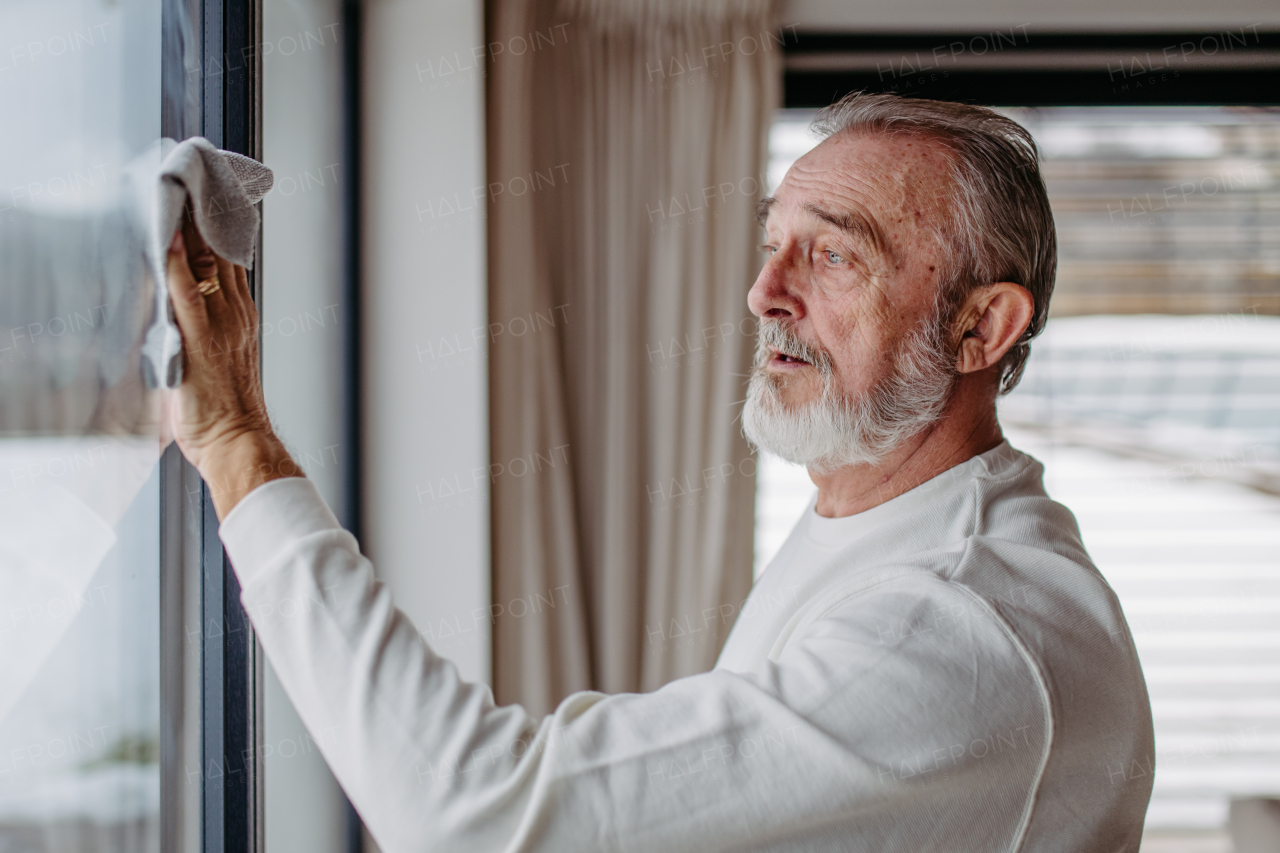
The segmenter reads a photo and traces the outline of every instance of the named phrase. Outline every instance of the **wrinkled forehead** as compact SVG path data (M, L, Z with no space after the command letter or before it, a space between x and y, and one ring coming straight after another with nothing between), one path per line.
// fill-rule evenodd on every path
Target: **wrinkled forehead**
M845 133L826 139L794 163L771 200L766 200L760 210L762 222L776 213L794 216L814 215L815 210L826 211L865 230L880 250L890 250L906 240L929 233L942 237L950 228L954 184L952 155L941 141L924 135Z

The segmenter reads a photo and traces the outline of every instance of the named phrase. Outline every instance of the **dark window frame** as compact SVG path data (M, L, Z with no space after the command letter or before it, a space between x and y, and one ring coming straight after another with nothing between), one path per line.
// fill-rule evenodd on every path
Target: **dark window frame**
M798 33L784 45L784 103L787 108L822 108L851 91L896 92L903 96L978 103L996 106L1200 106L1280 106L1280 32L1264 30L1258 25L1224 29L1216 32L1110 33L1040 33L1026 24L990 32L961 32L918 34Z
M184 808L183 787L200 784L199 836L201 853L250 853L264 849L261 753L255 746L260 738L263 664L261 651L240 601L240 587L218 536L218 522L209 488L173 445L161 458L161 590L162 840L165 849L180 849L191 833L182 831L183 821L197 819L193 814L176 815ZM261 0L165 0L163 6L162 135L179 140L198 133L219 147L261 159ZM199 725L199 756L188 755L184 749L185 727ZM199 709L185 709L183 696L191 679L200 681ZM184 600L199 595L199 628L188 627ZM187 643L199 643L200 672L193 674L185 664ZM249 273L249 288L260 305L259 263ZM193 550L200 580L187 579ZM197 590L184 592L185 583L197 583ZM198 115L189 108L198 100Z
M203 631L203 766L209 768L222 761L221 774L205 772L203 805L204 853L237 853L262 849L262 791L257 731L261 718L262 664L252 626L240 603L240 587L218 536L218 522L208 484L201 485L203 556L202 622L206 627L220 624L222 631ZM203 0L203 136L220 147L261 160L260 65L261 0ZM261 303L257 271L259 263L247 274L255 302Z

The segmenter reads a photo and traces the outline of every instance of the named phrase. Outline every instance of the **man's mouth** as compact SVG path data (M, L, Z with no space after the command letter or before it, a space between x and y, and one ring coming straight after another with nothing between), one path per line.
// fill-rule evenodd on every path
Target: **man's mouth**
M809 362L803 359L798 356L787 353L775 347L770 347L770 350L774 353L770 363L775 366L781 366L785 365L788 369L793 369L804 366L811 366Z

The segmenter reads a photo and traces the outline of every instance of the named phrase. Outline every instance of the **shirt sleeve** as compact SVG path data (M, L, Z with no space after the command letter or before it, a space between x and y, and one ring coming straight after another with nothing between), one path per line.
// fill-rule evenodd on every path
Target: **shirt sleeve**
M292 477L267 483L242 500L222 524L222 537L243 587L242 600L281 682L343 787L383 851L584 851L932 849L942 826L950 849L1007 849L1025 829L1052 735L1041 684L1013 637L981 601L944 582L884 583L831 610L796 634L781 654L751 673L716 671L681 679L649 694L575 693L540 721L517 706L497 707L487 686L462 681L452 663L436 655L403 614L308 480Z

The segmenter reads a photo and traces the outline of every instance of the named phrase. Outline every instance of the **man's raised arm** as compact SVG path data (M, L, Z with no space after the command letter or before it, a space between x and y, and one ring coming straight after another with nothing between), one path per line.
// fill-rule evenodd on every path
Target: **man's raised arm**
M938 825L965 823L964 849L1005 849L1023 821L1050 736L1036 678L995 623L980 616L955 635L920 634L886 643L883 628L910 618L945 624L959 608L977 613L957 588L938 582L887 584L851 601L794 639L777 661L750 675L719 670L678 680L649 694L576 693L540 721L518 706L496 707L487 686L465 682L451 663L435 654L401 611L307 479L289 478L266 483L242 500L223 522L222 537L243 587L242 600L286 691L376 840L387 851L584 851L923 849ZM938 707L927 695L971 695L977 706ZM981 674L954 666L955 649L973 643L961 657L983 658ZM976 742L998 744L997 734L1007 748L971 749Z
M938 826L949 826L953 849L1010 849L1024 832L1050 740L1042 685L998 620L982 615L965 630L946 635L914 633L886 644L882 627L912 619L930 624L971 603L955 585L912 579L885 584L838 603L750 674L720 670L682 679L650 694L574 693L541 722L517 706L497 708L488 687L463 681L452 664L436 655L394 604L350 534L343 531L311 483L299 473L270 427L257 374L256 314L243 271L219 260L219 277L195 283L178 238L170 256L171 286L189 363L169 412L178 445L211 485L223 539L242 586L242 600L284 688L374 837L388 853L413 850L642 851L924 849L936 846ZM998 738L1021 746L977 755L971 746ZM968 698L952 706L928 699L939 696Z

